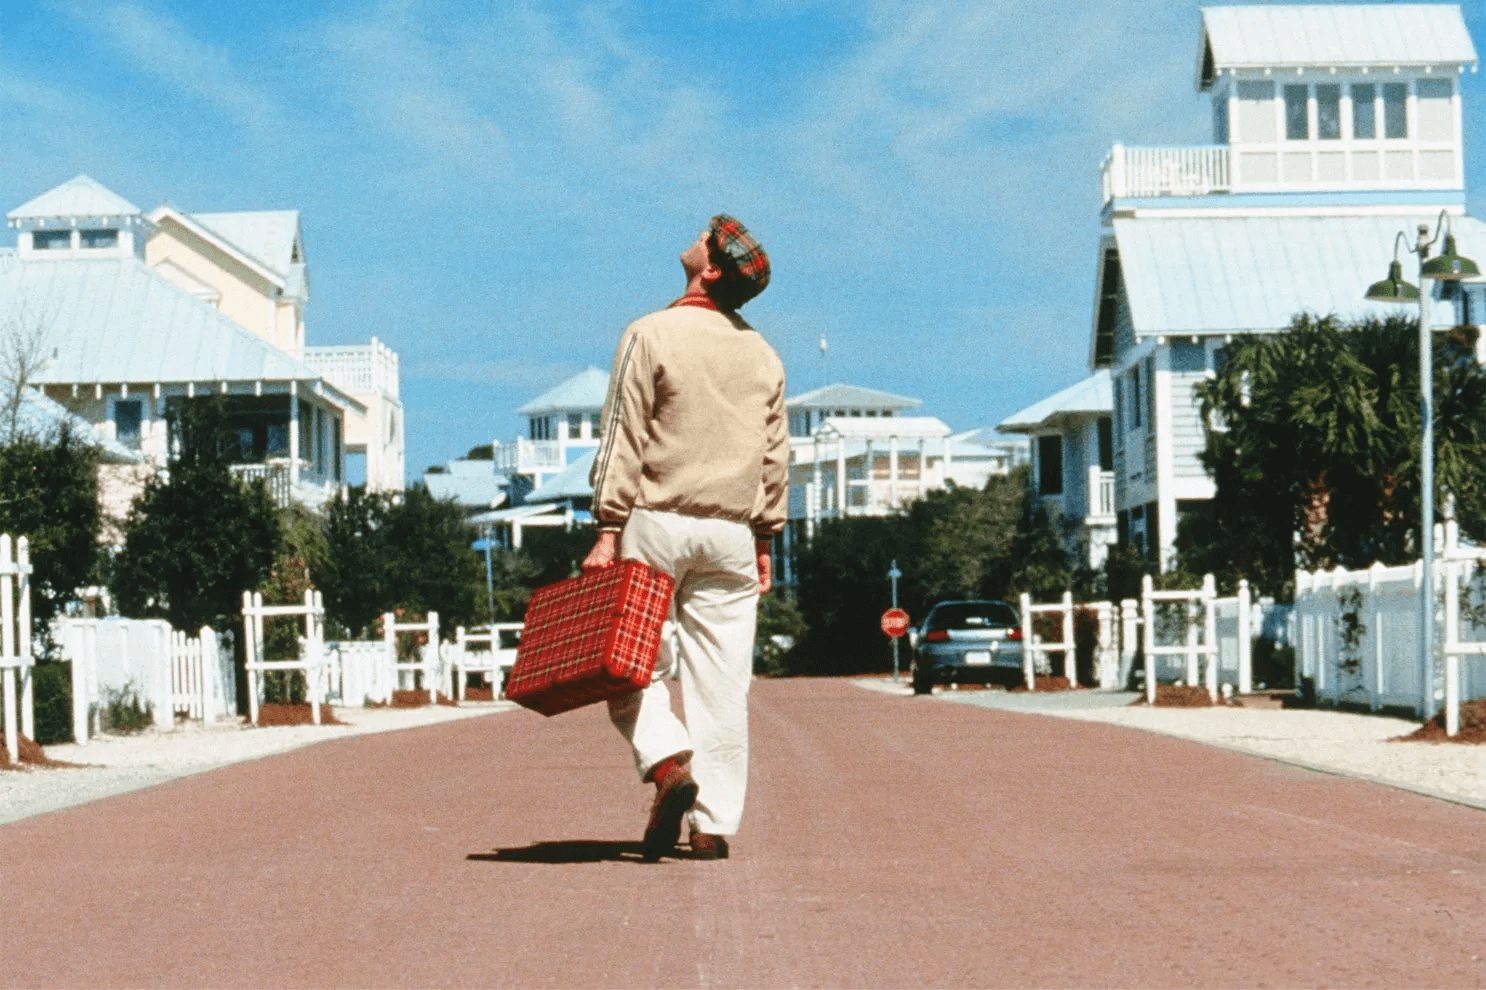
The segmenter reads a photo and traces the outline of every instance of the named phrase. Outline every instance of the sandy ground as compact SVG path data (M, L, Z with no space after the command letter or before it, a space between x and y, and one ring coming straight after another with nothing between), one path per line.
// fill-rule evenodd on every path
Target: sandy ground
M1130 707L1136 695L1128 692L1083 691L1033 694L988 690L940 691L933 699L1047 716L1102 722L1192 740L1313 769L1367 780L1486 809L1486 746L1478 745L1389 741L1415 731L1420 723L1392 717L1314 709L1266 709L1247 707L1183 708ZM885 679L862 679L855 682L864 687L912 698L911 687Z
M415 708L335 708L335 715L344 725L253 728L238 720L223 720L214 724L182 723L170 732L151 729L129 736L102 735L82 745L62 744L44 747L48 758L84 766L63 768L30 768L0 773L0 825L232 764L285 752L326 740L393 731L486 715L517 708L512 702L467 702L459 708L444 705Z

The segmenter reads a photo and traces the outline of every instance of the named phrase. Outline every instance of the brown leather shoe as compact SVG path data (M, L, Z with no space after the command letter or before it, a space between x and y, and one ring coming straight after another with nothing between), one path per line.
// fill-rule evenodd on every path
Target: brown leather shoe
M690 836L690 845L693 859L708 860L725 859L729 858L729 845L726 837L718 835L693 831Z
M657 791L642 842L642 853L644 860L652 862L659 860L662 855L673 852L680 838L682 819L695 803L700 789L685 766L674 766L657 784Z

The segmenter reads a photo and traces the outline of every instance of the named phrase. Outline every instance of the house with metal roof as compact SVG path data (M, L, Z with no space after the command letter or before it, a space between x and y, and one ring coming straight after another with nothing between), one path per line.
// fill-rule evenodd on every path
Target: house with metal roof
M1398 232L1412 239L1419 226L1449 227L1464 255L1486 256L1486 226L1465 215L1461 83L1478 68L1476 52L1457 3L1230 6L1203 8L1195 84L1212 102L1213 142L1199 147L1114 146L1101 168L1103 238L1099 244L1088 355L1090 370L1110 379L1111 465L1116 538L1168 563L1180 518L1213 495L1213 484L1198 459L1206 437L1193 387L1221 365L1225 346L1238 334L1279 332L1303 311L1350 320L1389 314L1388 307L1363 300L1368 287L1388 270ZM1070 465L1081 473L1093 459L1070 460L1070 451L1090 449L1086 420L1060 419L1065 392L1018 414L1002 426L1039 438L1060 437L1065 469L1034 472L1034 482L1067 486ZM1438 328L1486 322L1486 284L1468 280L1453 286L1435 281L1432 320Z
M166 202L144 217L149 229L144 246L144 262L186 292L206 302L276 348L307 365L358 403L344 412L341 443L347 455L364 457L366 484L370 490L400 490L404 485L404 413L399 394L398 355L373 336L367 344L307 346L304 316L310 290L304 241L298 210L187 213Z
M998 426L999 432L1029 436L1032 484L1054 518L1060 521L1067 552L1082 567L1100 568L1117 538L1113 460L1113 403L1109 371L1101 369L1088 378L1005 419Z
M28 384L84 420L109 441L138 452L145 463L162 468L171 455L166 416L172 406L212 392L225 397L235 470L245 477L264 477L278 498L316 505L344 484L343 422L348 413L365 411L361 403L289 351L280 348L231 317L220 300L192 291L141 258L139 240L154 228L134 205L82 175L8 213L9 223L19 232L15 256L0 268L0 313L15 331L9 346L24 346L31 366Z

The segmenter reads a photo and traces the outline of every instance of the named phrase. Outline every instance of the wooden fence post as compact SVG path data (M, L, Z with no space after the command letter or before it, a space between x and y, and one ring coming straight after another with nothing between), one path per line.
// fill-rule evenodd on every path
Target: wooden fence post
M1023 662L1026 687L1029 692L1035 691L1035 661L1036 641L1030 595L1023 591L1019 600L1023 633Z
M1216 591L1214 574L1209 573L1204 576L1202 589L1204 612L1204 645L1207 652L1206 685L1211 701L1216 704L1218 700L1218 675L1219 653L1216 631Z
M11 763L19 761L19 729L17 718L15 627L14 622L12 537L8 534L0 534L0 623L4 624L0 632L0 663L3 667L0 677L3 682L3 703L5 723L5 744Z
M1252 664L1252 645L1253 637L1252 610L1253 606L1250 587L1246 579L1240 579L1237 592L1238 602L1238 694L1250 694L1253 689Z
M1071 688L1078 686L1074 629L1073 599L1071 592L1065 591L1062 599L1063 613L1062 627L1064 650L1064 675Z
M1142 605L1143 623L1142 638L1143 642L1145 685L1148 703L1154 706L1156 699L1156 680L1154 658L1155 637L1154 604L1152 597L1153 583L1150 574L1145 574L1142 579Z

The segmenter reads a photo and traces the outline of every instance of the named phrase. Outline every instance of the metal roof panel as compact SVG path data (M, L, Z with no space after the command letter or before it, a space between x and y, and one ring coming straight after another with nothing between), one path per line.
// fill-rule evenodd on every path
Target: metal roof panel
M1215 69L1291 66L1384 66L1449 63L1472 65L1477 61L1476 51L1458 4L1336 4L1203 7L1202 12L1204 36L1212 49Z

